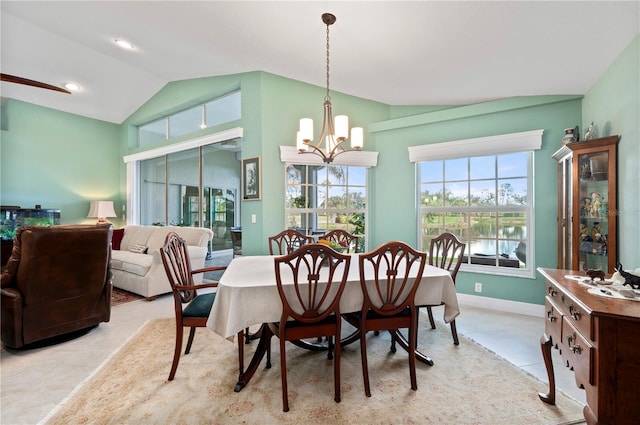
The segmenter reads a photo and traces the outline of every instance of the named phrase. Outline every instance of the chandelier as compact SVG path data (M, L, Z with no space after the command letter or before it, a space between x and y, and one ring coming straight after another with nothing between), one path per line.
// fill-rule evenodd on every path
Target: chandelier
M343 144L349 137L349 130L348 117L344 115L335 116L335 125L332 114L332 106L329 87L329 73L330 65L329 42L329 26L336 22L336 18L333 14L327 13L322 14L322 20L326 25L326 93L323 106L324 111L322 129L316 143L313 143L313 120L310 118L304 118L300 119L300 128L297 133L296 142L299 153L312 153L321 157L323 161L328 164L332 162L336 156L342 153L350 151L359 151L363 146L363 127L352 127L350 141L351 149L345 149ZM323 141L325 144L324 148L322 145Z

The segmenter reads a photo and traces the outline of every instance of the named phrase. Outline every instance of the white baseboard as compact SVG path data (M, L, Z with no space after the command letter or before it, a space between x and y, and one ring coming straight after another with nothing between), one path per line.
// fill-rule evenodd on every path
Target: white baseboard
M544 317L545 311L543 305L534 304L514 301L499 299L466 294L457 294L458 301L460 305L466 305L511 313L533 316L536 317Z

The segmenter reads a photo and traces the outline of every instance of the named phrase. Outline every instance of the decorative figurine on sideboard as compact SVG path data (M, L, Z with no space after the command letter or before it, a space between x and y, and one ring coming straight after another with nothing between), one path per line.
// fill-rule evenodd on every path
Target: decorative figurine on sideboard
M564 136L562 140L562 144L565 145L572 143L576 141L575 132L574 128L568 128L564 130Z
M622 285L628 285L635 289L640 289L640 276L635 275L624 270L622 265L619 261L616 266L616 270L626 281Z
M595 131L593 122L591 122L587 129L587 130L584 135L584 140L590 140L594 138L595 138Z
M599 278L601 282L605 282L605 274L603 270L599 269L587 269L585 273L590 277L592 282L594 282L596 278Z

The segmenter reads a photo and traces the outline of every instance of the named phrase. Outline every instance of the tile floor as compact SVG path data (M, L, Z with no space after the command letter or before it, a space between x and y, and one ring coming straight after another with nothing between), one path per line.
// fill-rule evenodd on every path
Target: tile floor
M52 346L21 351L2 348L0 352L0 423L5 425L36 424L40 422L79 385L85 380L149 319L173 316L172 296L167 294L151 302L141 300L113 307L110 322L102 324L82 337ZM469 337L545 382L546 374L540 351L539 340L545 323L542 318L493 311L462 304L461 314L457 320L458 332ZM557 350L553 350L557 387L581 403L585 403L584 391L576 388L572 372L563 366ZM434 313L440 315L440 310Z

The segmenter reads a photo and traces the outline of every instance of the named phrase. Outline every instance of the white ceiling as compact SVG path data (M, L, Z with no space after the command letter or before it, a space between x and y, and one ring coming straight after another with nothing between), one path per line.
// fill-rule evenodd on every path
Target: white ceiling
M337 21L331 28L331 89L392 105L462 105L516 96L586 93L640 31L640 1L495 1L319 1L166 1L1 1L1 72L57 85L74 80L83 90L71 95L4 82L0 85L2 96L119 124L170 81L261 70L321 86L325 86L325 27L320 17L325 11L337 15ZM136 47L136 51L122 51L111 42L116 38L129 39Z

